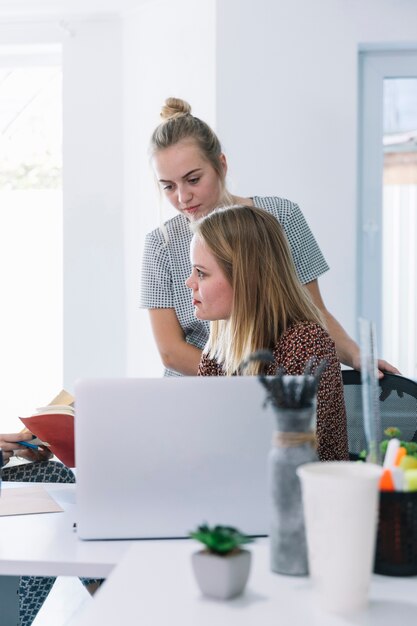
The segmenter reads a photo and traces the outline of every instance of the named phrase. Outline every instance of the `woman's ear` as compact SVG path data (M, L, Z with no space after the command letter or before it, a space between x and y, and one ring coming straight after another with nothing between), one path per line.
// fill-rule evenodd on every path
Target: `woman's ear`
M226 157L223 153L221 153L219 158L221 166L222 166L224 177L226 177L228 167Z

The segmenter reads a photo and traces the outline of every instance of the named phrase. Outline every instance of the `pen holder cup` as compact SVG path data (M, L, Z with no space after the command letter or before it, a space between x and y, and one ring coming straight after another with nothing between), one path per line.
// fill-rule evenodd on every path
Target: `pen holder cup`
M417 492L380 492L379 514L374 569L374 573L392 576L411 576L417 574Z

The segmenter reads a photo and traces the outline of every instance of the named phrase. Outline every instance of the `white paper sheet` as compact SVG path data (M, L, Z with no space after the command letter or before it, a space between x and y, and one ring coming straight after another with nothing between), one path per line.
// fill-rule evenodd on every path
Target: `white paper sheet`
M15 488L11 487L6 488L2 487L0 497L0 516L20 515L29 514L42 513L59 512L63 511L62 507L56 502L42 486L36 486Z

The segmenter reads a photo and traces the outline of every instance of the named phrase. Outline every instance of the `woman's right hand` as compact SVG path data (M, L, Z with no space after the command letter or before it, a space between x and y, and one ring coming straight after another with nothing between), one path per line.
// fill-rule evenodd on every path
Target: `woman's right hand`
M19 433L0 434L0 447L3 453L3 464L5 465L10 459L14 455L18 456L32 462L48 460L53 455L47 448L40 448L37 450L30 449L17 443L19 441L30 441L34 436L29 432L17 432Z

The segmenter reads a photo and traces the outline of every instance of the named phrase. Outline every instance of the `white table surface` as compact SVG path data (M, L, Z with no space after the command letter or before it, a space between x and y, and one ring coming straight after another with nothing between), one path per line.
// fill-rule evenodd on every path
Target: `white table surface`
M91 577L107 577L132 542L128 541L85 541L79 540L73 526L76 519L75 484L66 484L44 483L40 484L65 510L61 512L27 515L5 516L0 518L0 575L61 575ZM37 483L3 483L1 489L33 486Z
M69 626L91 626L117 624L144 624L154 626L165 626L170 623L186 626L307 626L392 626L396 624L405 626L417 624L417 578L400 578L373 576L370 594L370 604L366 611L352 616L342 617L323 612L315 604L310 581L307 577L287 577L274 574L269 570L269 545L267 539L260 539L250 547L253 553L252 569L247 589L243 595L230 601L217 601L203 597L197 588L191 568L190 555L197 547L196 542L183 540L141 542L130 546L124 557L82 615Z
M253 626L257 624L264 626L367 626L415 626L417 618L417 577L405 578L373 576L370 592L370 605L366 611L355 616L341 617L324 613L316 607L309 578L286 577L274 574L269 570L269 546L267 538L259 540L249 548L253 551L252 570L247 589L242 596L227 602L215 601L203 597L197 588L191 568L190 556L199 546L192 540L81 541L72 527L76 518L75 485L41 484L66 511L55 513L0 517L0 575L64 575L108 578L82 616L78 615L71 626L91 626L129 623L164 626L173 620L182 626ZM19 483L5 483L2 488L19 488Z

